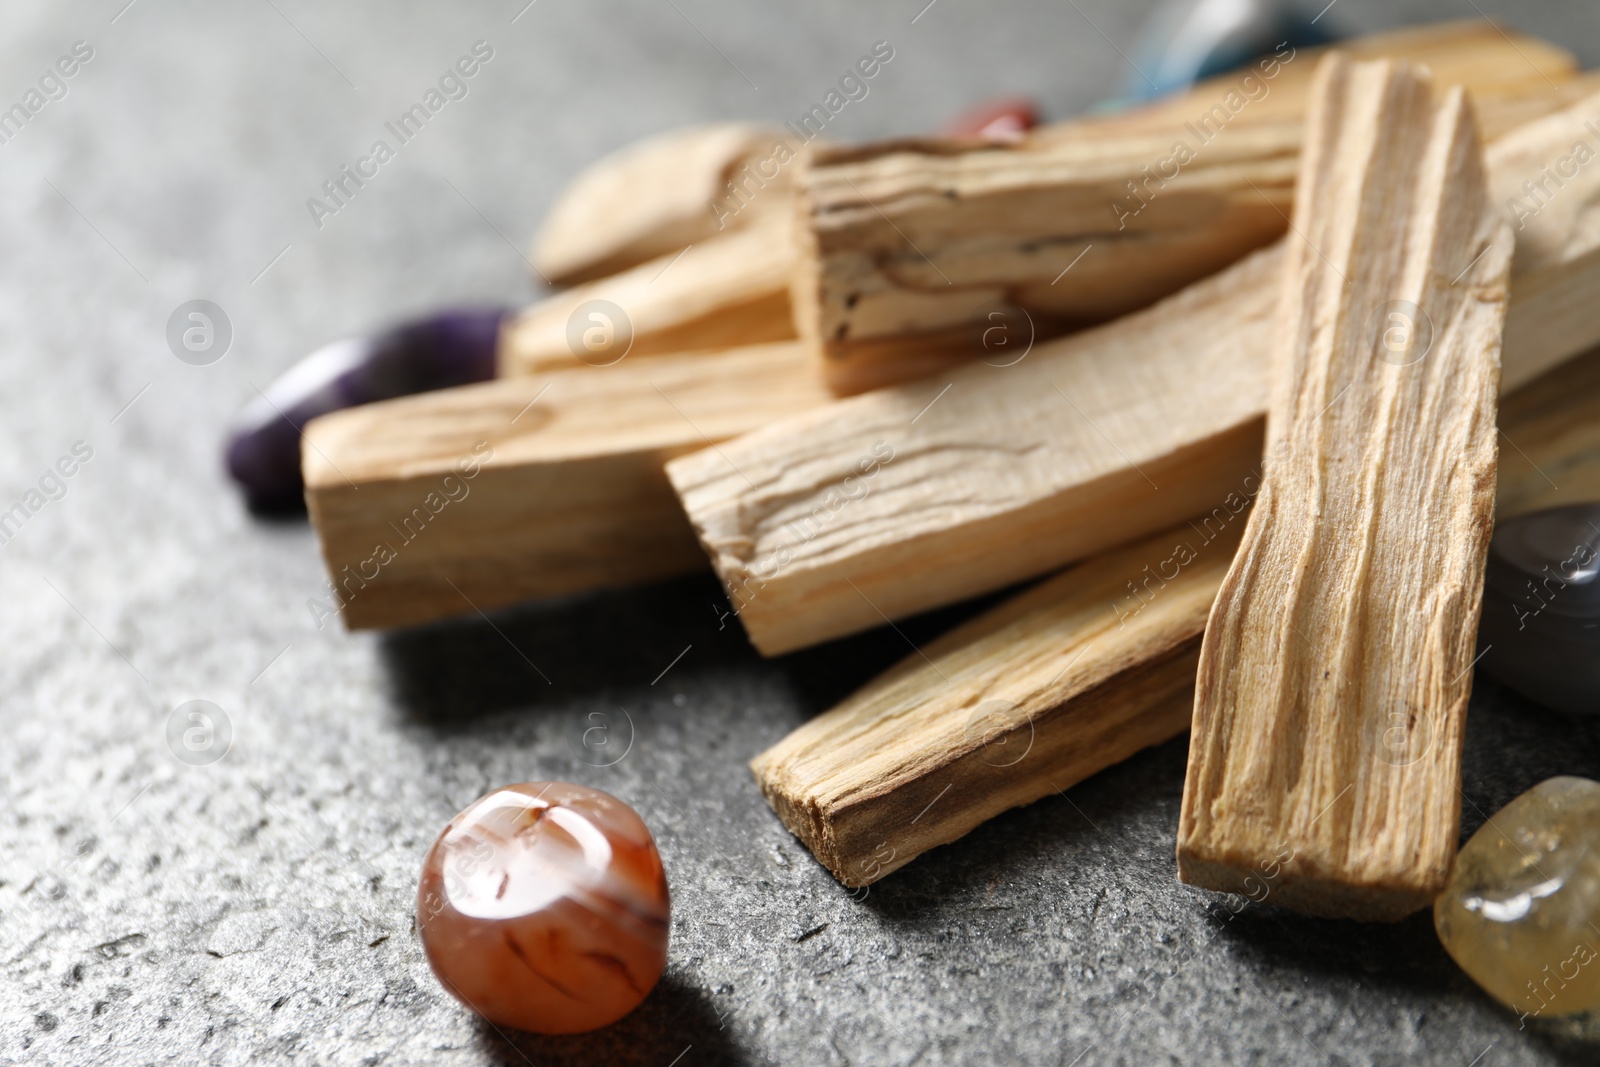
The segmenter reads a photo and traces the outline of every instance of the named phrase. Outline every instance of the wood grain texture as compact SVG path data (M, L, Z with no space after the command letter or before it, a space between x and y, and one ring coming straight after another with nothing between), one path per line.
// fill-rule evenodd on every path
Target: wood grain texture
M750 187L749 210L718 212L714 206L727 195L729 181L740 179L744 166L765 161L780 144L787 160L799 149L780 127L743 122L719 122L662 133L626 147L592 164L573 179L552 207L534 243L533 264L550 284L569 285L617 273L773 214L787 216L792 209L792 167L772 167L772 177Z
M1100 554L987 611L917 652L760 754L750 764L759 786L784 823L848 887L869 884L936 846L954 841L1004 810L1053 795L1145 748L1189 731L1200 638L1244 525L1244 506L1261 488L1256 470L1207 513L1144 543ZM1497 518L1563 503L1600 499L1600 350L1530 383L1502 400ZM1246 890L1256 897L1267 885L1264 876Z
M1286 47L1245 74L1214 79L1172 100L1125 116L1055 125L1009 145L908 141L817 151L801 179L800 264L794 275L794 306L799 334L820 353L833 391L847 396L995 353L985 338L1050 336L1139 309L1273 241L1285 231L1302 137L1305 84L1315 58ZM1484 106L1520 120L1570 102L1561 86L1576 74L1570 54L1479 21L1377 36L1355 43L1367 54L1423 58L1438 65L1446 82L1466 84Z
M1182 521L1219 498L1259 458L1265 360L1248 356L1269 349L1279 253L1269 249L1149 310L1074 337L1040 346L1024 361L1004 368L975 364L938 378L842 400L724 446L674 461L667 469L753 642L766 655L781 653L1009 584Z
M1250 489L1242 486L1233 511L1218 503L1224 521L1182 526L1073 568L948 633L758 756L750 765L764 794L787 826L846 886L868 885L936 846L953 841L1004 810L1048 796L1188 728L1199 638L1212 601L1236 546Z
M1513 298L1506 326L1505 347L1519 355L1505 387L1517 386L1589 347L1600 334L1600 233L1600 96L1591 96L1510 132L1489 147L1487 154L1493 199L1513 221L1516 234Z
M787 289L795 258L789 217L773 217L702 240L680 252L670 253L623 272L549 296L511 319L503 329L498 350L499 372L503 376L538 374L563 369L606 366L617 360L781 341L795 337ZM608 343L592 348L583 344L584 329L593 321L581 308L590 301L606 301L622 311L603 310L613 329Z
M1015 366L969 364L937 377L856 396L672 464L669 473L754 643L768 655L803 647L1019 581L1172 525L1203 508L1259 458L1282 248L1274 245L1144 311L1067 338L1039 344ZM1512 316L1564 324L1554 343L1529 344L1508 326L1502 385L1520 385L1549 367L1551 352L1577 352L1600 343L1600 323L1585 315L1560 315L1570 296L1564 277L1584 278L1600 245L1600 227L1583 226L1539 267L1541 285L1515 287ZM1573 104L1563 121L1538 127L1545 150L1526 144L1515 154L1491 157L1493 183L1516 187L1539 174L1525 160L1558 159L1570 150L1569 129L1600 109L1600 95ZM856 462L880 440L897 455L861 496Z
M1321 915L1371 920L1397 920L1429 904L1445 882L1459 831L1460 754L1486 552L1493 521L1500 351L1513 242L1509 223L1492 203L1472 108L1459 89L1435 98L1425 71L1399 63L1352 64L1333 54L1322 62L1314 86L1281 307L1265 480L1232 567L1218 593L1202 645L1177 853L1180 879L1211 889L1240 892L1270 864L1272 903Z
M801 411L827 399L809 359L794 342L725 352L699 353L482 383L352 408L314 420L306 428L303 453L308 506L343 618L349 629L401 626L564 593L644 582L706 565L662 470L668 459Z
M1527 36L1491 20L1474 17L1385 31L1342 40L1331 46L1302 49L1274 80L1271 93L1249 104L1251 121L1300 120L1304 117L1315 67L1324 54L1334 48L1355 61L1397 59L1427 66L1440 86L1466 85L1475 91L1483 137L1488 141L1549 111L1550 90L1565 94L1567 85L1584 80L1573 53L1555 44ZM1073 122L1173 127L1194 120L1197 102L1203 102L1202 112L1231 91L1250 96L1240 72L1227 72L1202 81L1184 93L1173 94L1128 112L1102 117L1089 116ZM1046 136L1070 124L1058 123L1038 130ZM1592 84L1579 95L1591 95L1596 89Z

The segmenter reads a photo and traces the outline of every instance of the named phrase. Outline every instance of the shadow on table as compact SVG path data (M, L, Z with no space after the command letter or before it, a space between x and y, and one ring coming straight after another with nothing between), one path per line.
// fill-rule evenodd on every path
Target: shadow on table
M775 659L765 660L750 643L715 578L705 573L624 590L599 592L384 633L379 640L380 655L396 702L414 721L440 729L461 728L480 718L504 712L562 705L576 697L649 686L690 646L692 670L756 666L783 676L807 715L823 711L884 669L1006 594L986 597Z
M588 1034L561 1036L544 1036L497 1028L485 1022L478 1023L481 1043L493 1062L508 1067L579 1065L644 1065L662 1067L682 1061L699 1065L737 1062L723 1022L708 996L672 975L665 975L640 1007L613 1025Z
M1324 980L1347 980L1392 991L1475 1002L1483 1012L1504 1018L1507 1041L1520 1029L1519 1016L1487 995L1452 961L1434 933L1431 908L1393 925L1309 918L1269 906L1249 906L1234 915L1226 905L1212 909L1219 934L1265 969L1290 967ZM1469 712L1463 759L1462 842L1480 828L1489 816L1518 795L1547 778L1560 775L1600 777L1600 718L1563 715L1530 702L1479 674ZM1566 1064L1600 1063L1600 1015L1567 1019L1527 1019L1528 1038Z

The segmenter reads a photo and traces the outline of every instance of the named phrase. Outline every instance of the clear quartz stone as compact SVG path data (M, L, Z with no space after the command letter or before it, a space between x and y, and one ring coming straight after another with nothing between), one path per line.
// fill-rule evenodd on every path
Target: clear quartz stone
M1600 1008L1600 783L1574 776L1549 779L1513 800L1480 828L1460 851L1444 893L1434 903L1435 928L1447 952L1482 988L1525 1018L1566 1016Z

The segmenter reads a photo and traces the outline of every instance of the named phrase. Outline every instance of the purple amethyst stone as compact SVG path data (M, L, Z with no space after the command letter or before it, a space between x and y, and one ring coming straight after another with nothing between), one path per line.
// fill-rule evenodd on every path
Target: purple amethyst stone
M309 419L340 409L390 398L491 379L495 374L497 334L508 309L494 308L452 311L408 322L383 332L339 340L319 348L287 370L249 402L240 413L226 442L225 459L229 474L240 485L252 510L269 513L300 510L304 508L300 460L300 432Z

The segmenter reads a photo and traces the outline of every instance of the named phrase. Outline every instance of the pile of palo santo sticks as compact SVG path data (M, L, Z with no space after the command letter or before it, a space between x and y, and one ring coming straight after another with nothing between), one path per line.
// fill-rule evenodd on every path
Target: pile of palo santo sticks
M1193 727L1177 848L1182 879L1233 892L1270 873L1275 903L1319 914L1393 920L1427 905L1442 887L1458 842L1460 753L1487 543L1495 518L1600 495L1600 356L1581 355L1600 343L1599 87L1563 49L1476 21L1355 39L1326 54L1289 50L1140 110L1043 126L1013 141L903 140L850 148L798 143L791 131L726 123L661 137L598 164L572 185L541 234L535 262L566 288L507 321L494 381L348 409L309 424L303 456L307 500L348 627L382 629L713 566L755 648L778 655L1032 579L1045 579L942 637L754 759L752 769L777 814L846 886L864 886L1009 808L1039 799ZM412 540L450 479L471 483L470 498Z

